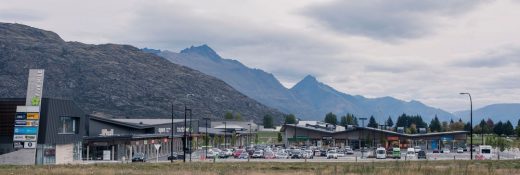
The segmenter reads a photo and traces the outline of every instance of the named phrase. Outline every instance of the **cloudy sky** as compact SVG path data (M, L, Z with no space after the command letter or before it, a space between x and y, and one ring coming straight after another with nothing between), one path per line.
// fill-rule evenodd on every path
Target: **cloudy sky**
M194 45L207 44L225 58L236 59L249 66L273 73L286 87L290 87L308 74L314 75L321 81L343 92L371 97L391 96L405 100L418 100L429 105L451 111L468 109L468 98L457 94L463 91L472 93L476 107L497 103L520 102L520 1L516 0L357 0L278 0L274 1L258 0L151 0L141 1L125 0L117 1L33 0L0 0L0 21L21 23L56 32L66 40L95 44L106 43L122 43L136 46L175 51Z

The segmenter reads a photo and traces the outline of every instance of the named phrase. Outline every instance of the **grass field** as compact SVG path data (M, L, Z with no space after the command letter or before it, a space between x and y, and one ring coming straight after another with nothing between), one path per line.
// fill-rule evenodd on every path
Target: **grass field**
M4 165L0 166L0 174L36 174L47 175L45 174L76 175L99 174L108 175L112 174L131 175L155 175L168 174L191 175L236 175L240 174L257 175L262 174L285 175L328 175L345 174L354 175L363 174L386 175L414 175L418 174L437 175L461 175L468 174L491 175L506 174L510 175L515 174L520 174L520 161L417 161L415 162L398 162L358 163L250 163L194 163L190 164L176 163L172 164L168 163L152 164L109 164L75 165L39 166L14 166Z

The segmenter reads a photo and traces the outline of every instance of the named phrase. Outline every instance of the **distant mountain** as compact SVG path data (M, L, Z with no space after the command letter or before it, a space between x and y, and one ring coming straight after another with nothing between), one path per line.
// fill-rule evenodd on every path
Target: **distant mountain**
M194 118L208 117L223 118L224 114L229 111L241 114L244 119L253 119L260 123L264 114L274 115L277 121L281 121L282 113L274 109L261 104L237 91L223 81L190 68L173 63L161 57L144 52L132 46L111 44L93 45L76 42L65 42L55 33L17 24L0 23L0 83L0 98L25 97L26 93L28 70L32 68L46 69L45 75L43 96L48 97L70 99L77 103L87 113L102 113L116 117L120 116L136 118L140 117L153 118L169 117L171 113L171 105L175 107L174 113L177 118L183 116L183 108L184 104L193 109ZM188 99L187 94L193 94ZM160 52L155 50L149 51Z
M473 114L473 119L474 125L479 122L483 119L491 118L492 120L497 122L500 121L505 121L509 120L516 126L517 123L520 118L520 103L511 103L507 104L494 104L483 107L482 108L474 109ZM465 111L460 111L453 113L458 117L469 119L470 113L469 109Z
M343 115L347 113L352 113L358 116L367 117L374 115L379 121L386 120L389 115L395 117L404 113L411 114L421 114L427 123L436 115L441 119L451 119L453 115L445 111L427 106L417 101L407 102L390 97L374 98L366 98L362 96L354 96L340 92L327 85L320 82L313 76L307 76L290 89L286 88L271 74L259 69L253 69L246 66L235 60L228 59L224 59L220 56L212 49L206 45L191 47L183 50L179 53L168 51L161 51L158 55L164 57L172 62L192 68L221 79L239 91L252 98L262 103L280 110L287 113L292 113L303 119L322 120L327 112L332 112L338 115Z

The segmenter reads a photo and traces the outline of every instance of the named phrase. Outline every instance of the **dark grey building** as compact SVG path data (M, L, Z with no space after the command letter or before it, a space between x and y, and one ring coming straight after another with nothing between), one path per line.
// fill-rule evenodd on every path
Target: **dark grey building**
M82 160L81 154L83 137L87 134L85 125L87 122L85 114L73 101L60 99L47 98L43 98L40 109L38 133L36 150L36 159L32 157L26 158L33 161L37 164L44 164L67 163ZM25 98L0 98L0 125L2 128L0 131L0 153L8 153L16 151L13 146L14 126L14 121L16 113L16 106L25 106Z

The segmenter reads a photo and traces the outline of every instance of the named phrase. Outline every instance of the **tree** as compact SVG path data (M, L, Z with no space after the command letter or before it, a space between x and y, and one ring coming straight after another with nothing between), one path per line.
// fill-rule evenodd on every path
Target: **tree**
M373 116L371 116L369 120L369 122L367 126L368 127L374 128L378 128L378 124Z
M430 123L430 131L433 132L438 132L442 131L441 124L437 116L435 116Z
M505 133L503 131L504 128L502 127L504 127L502 121L499 121L493 128L493 132L499 136L500 136Z
M269 115L265 115L263 119L263 122L264 128L274 128L273 119L273 117Z
M471 125L470 122L467 122L464 126L464 131L468 131L468 133L471 129Z
M409 128L409 132L410 134L414 134L417 133L417 129L415 124L413 123L412 123Z
M236 141L237 137L236 139L236 133L233 132L231 136L231 144L230 142L231 146L235 146L236 145Z
M240 121L242 121L242 117L240 113L236 113L235 116L235 120Z
M514 129L512 124L508 119L504 125L504 131L503 131L506 136L509 136L514 135Z
M277 140L279 144L280 143L283 141L281 132L278 132L277 136Z
M327 114L326 114L324 122L335 125L337 125L337 116L334 114L330 112Z
M485 128L486 133L491 134L493 131L495 125L492 119L488 118L486 122L487 128Z
M348 124L347 120L347 116L342 116L340 119L340 124L341 126L345 126L345 128Z
M520 118L517 123L516 129L516 133L517 137L520 137Z
M255 134L255 144L258 144L259 140L258 134Z
M232 113L230 112L226 112L225 116L223 117L227 120L233 120L233 118L234 118Z
M285 123L288 124L296 124L296 117L292 114L290 114L286 116L285 119Z
M392 128L394 124L392 119L389 115L388 120L387 118L385 125L386 123L386 126L391 128L391 126Z
M443 121L442 124L442 126L441 131L446 132L446 131L450 131L450 129L448 125L448 122L447 121Z

